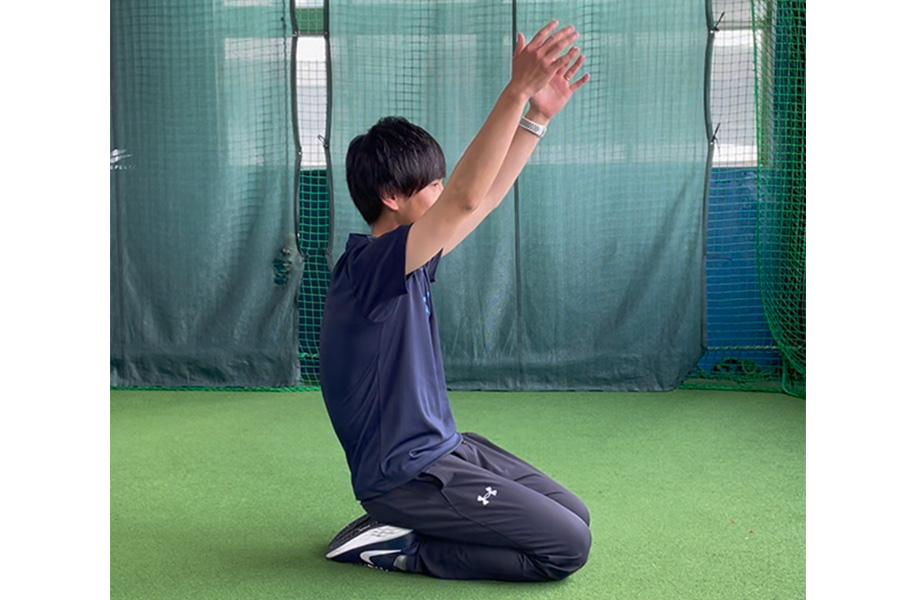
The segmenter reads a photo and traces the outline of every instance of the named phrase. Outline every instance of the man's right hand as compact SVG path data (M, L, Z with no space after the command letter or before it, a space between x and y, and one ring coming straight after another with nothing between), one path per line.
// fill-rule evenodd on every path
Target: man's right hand
M565 48L574 42L579 34L571 24L553 33L559 22L554 20L543 27L526 46L522 32L517 34L511 78L507 88L513 93L529 99L546 86L557 72L567 67L578 52L577 48L571 48L566 54L561 54Z

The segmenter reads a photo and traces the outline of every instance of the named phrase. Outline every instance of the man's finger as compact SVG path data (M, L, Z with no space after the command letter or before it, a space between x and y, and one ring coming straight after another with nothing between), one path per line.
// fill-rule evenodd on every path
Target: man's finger
M559 57L554 61L553 65L557 70L558 73L567 69L567 68L579 53L579 49L576 47L572 47L564 54Z
M531 45L540 46L544 43L545 40L550 34L557 26L559 22L558 20L553 20L539 30L533 38L530 43Z
M525 46L525 40L524 36L521 32L517 32L513 56L515 57L519 55Z
M541 47L541 52L545 55L549 54L554 55L561 52L565 47L574 42L580 34L575 29L573 26L568 26L550 36Z
M563 76L569 82L575 75L579 68L584 64L585 58L583 54L580 54L577 58L566 70ZM575 49L577 52L578 50L576 47Z
M573 92L583 86L590 78L590 74L586 74L583 76L573 84L569 86L570 91Z

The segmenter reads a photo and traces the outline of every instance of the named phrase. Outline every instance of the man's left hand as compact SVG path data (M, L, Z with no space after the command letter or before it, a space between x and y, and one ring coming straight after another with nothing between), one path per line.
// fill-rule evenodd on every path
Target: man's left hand
M585 60L584 54L578 54L576 58L564 65L554 74L549 83L530 98L530 112L534 111L548 121L564 107L575 91L584 85L590 78L590 74L586 74L572 82Z

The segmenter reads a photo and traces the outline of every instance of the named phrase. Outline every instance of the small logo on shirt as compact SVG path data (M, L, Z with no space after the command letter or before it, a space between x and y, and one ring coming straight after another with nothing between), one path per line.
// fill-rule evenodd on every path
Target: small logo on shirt
M497 490L494 490L490 487L486 487L486 492L483 496L481 495L478 496L477 499L479 501L485 506L489 504L489 498L497 495Z

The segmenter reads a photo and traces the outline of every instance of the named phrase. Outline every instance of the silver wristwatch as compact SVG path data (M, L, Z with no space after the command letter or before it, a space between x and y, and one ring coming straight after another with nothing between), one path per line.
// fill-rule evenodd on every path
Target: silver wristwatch
M542 138L545 134L547 130L546 126L541 125L526 118L522 117L519 122L519 126L523 128L537 136L538 138Z

